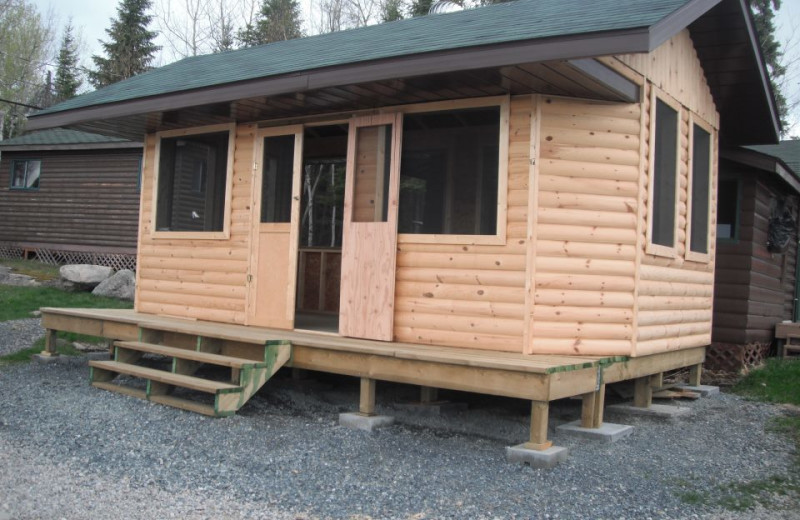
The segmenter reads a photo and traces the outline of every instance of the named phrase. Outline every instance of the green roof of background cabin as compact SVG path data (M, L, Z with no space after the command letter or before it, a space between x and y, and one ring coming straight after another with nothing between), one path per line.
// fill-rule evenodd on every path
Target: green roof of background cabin
M302 38L216 54L187 58L39 111L37 115L46 114L220 85L329 67L425 53L531 40L651 27L692 0L517 0L453 13L431 15L321 35Z
M71 145L121 143L131 143L128 140L117 137L111 137L92 133L60 128L52 129L34 132L9 139L0 141L0 148L7 146L33 146L40 145L44 146L57 145Z
M788 167L792 169L795 176L800 177L800 140L785 140L776 145L768 145L748 146L746 148L775 157L783 161Z

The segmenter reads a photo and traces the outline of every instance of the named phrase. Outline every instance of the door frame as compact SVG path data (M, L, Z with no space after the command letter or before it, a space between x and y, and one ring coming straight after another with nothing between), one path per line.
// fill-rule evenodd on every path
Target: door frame
M247 277L247 297L245 315L245 324L250 325L257 319L256 314L258 302L258 273L260 250L261 232L285 233L287 226L289 235L288 260L285 319L291 323L290 329L294 328L300 217L304 125L290 125L279 127L257 128L254 134L253 153L253 167L251 179L251 223L248 272ZM290 223L260 223L262 198L264 138L285 136L294 134L295 138L291 198Z

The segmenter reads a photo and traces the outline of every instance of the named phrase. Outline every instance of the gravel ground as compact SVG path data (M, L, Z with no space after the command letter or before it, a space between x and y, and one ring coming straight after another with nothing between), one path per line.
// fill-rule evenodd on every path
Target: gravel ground
M776 498L770 509L757 509L738 513L682 502L680 495L689 491L711 500L727 484L787 474L794 459L789 440L764 428L779 412L776 407L746 401L726 394L680 404L693 408L693 416L672 423L649 418L625 418L636 430L623 442L610 444L574 439L552 431L554 443L571 448L569 461L550 471L505 462L504 448L527 438L528 408L524 401L459 394L447 395L470 402L470 410L445 417L415 416L394 403L414 399L417 390L403 385L378 384L379 411L397 416L398 424L371 434L337 426L337 414L357 407L357 383L354 379L322 377L306 385L282 378L272 381L233 418L213 419L90 388L85 357L56 364L17 364L0 368L0 520L39 518L289 518L416 518L577 518L642 519L647 518L800 519L798 497ZM563 401L552 407L551 427L579 416L579 402Z
M32 318L30 319L23 319L0 322L0 356L4 356L29 347L37 340L45 335L45 329L41 327L39 318Z

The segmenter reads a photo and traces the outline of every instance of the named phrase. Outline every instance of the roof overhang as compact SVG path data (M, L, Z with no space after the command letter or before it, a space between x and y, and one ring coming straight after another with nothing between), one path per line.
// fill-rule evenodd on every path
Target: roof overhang
M789 186L796 193L800 194L800 179L796 173L782 160L774 156L753 150L742 148L722 148L720 154L721 158L727 160L771 174L775 174Z
M121 149L141 149L143 146L141 142L121 142L99 143L71 144L52 144L48 145L38 144L3 145L0 140L0 152L16 152L39 151L75 151L98 150Z

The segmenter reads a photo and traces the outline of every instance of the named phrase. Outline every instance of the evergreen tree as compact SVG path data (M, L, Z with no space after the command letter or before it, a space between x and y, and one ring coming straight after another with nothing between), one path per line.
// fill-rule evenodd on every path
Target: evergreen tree
M381 6L381 22L387 22L401 20L404 18L403 11L403 0L386 0Z
M295 0L264 0L254 24L247 24L238 34L237 38L240 42L242 47L249 47L273 42L303 37L301 26L302 22L300 4Z
M59 53L57 59L57 65L55 77L54 91L55 101L58 102L69 99L75 96L83 81L80 76L78 65L77 46L73 34L73 27L70 20L65 28Z
M774 13L781 7L781 0L749 0L750 6L762 53L770 74L770 80L775 98L779 118L783 127L788 128L787 121L788 109L785 97L781 91L781 80L786 73L786 68L780 63L783 56L780 44L775 38Z
M423 16L428 15L431 7L435 2L432 0L412 0L410 11L410 15L413 17Z
M150 65L160 48L152 42L158 34L147 29L153 17L146 12L151 6L151 0L121 0L117 10L117 19L112 20L111 28L105 30L111 41L107 42L101 41L106 57L98 56L92 57L96 67L95 71L89 71L89 80L96 87L103 87L149 70Z

